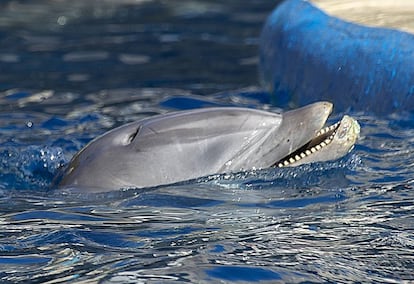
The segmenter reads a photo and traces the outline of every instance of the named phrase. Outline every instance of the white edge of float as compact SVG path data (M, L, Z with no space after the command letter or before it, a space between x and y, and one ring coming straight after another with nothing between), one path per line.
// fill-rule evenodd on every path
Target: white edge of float
M311 3L326 13L346 21L373 27L380 27L396 29L414 34L414 0L307 0Z

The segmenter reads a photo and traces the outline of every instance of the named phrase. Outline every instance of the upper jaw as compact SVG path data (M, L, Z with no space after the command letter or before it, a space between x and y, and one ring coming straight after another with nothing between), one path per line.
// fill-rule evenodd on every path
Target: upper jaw
M324 126L331 113L333 108L333 104L329 102L317 102L303 107L285 112L280 126L274 136L269 139L269 145L275 145L271 152L276 154L273 159L269 160L270 165L274 165L275 161L280 161L292 154L315 138Z

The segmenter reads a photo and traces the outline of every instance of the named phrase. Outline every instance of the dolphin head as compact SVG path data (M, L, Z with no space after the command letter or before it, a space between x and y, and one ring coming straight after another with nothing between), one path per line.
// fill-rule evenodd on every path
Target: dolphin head
M339 123L327 128L323 128L334 106L328 102L319 102L301 108L285 112L281 114L252 109L227 107L198 109L165 114L152 117L116 128L96 138L75 155L57 180L59 187L72 187L93 188L102 191L128 187L146 187L177 182L214 174L264 168L275 166L293 166L305 163L337 159L346 154L355 142L359 129L355 120L347 116Z
M278 167L284 167L288 166L290 167L313 162L318 162L334 160L341 158L353 149L354 145L359 137L360 131L360 125L355 119L347 115L345 115L340 121L330 126L323 128L307 143L275 164Z
M241 148L244 150L237 154L230 163L225 163L232 165L222 169L223 172L229 171L246 170L254 168L258 169L271 167L287 157L316 137L318 133L324 126L328 118L332 111L333 107L332 103L328 102L317 102L297 109L291 110L283 113L279 124L268 128L265 133L260 133L260 138L246 148Z

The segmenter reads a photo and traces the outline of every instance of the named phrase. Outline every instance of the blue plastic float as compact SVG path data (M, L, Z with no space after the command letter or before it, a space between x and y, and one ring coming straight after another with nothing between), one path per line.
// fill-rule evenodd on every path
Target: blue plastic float
M328 100L333 102L337 111L364 111L380 114L387 114L401 110L414 111L414 35L400 30L380 27L370 27L346 21L329 15L310 2L302 0L287 0L278 6L269 17L262 31L260 46L260 73L264 84L271 91L275 105L285 108L300 106L319 100Z

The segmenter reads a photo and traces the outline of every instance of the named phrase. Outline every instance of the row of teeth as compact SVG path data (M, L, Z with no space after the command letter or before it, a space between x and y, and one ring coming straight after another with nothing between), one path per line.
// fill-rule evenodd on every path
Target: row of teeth
M292 157L279 163L277 167L284 167L296 162L320 150L324 147L331 143L334 137L335 133L335 131L331 135L319 144L314 146L311 148L306 150L306 151ZM317 134L316 136L319 136L324 134L330 131L333 131L338 127L340 122L338 122L335 124L320 130Z
M324 128L317 132L316 137L324 134L327 132L335 130L339 126L340 122L340 121L330 126Z

